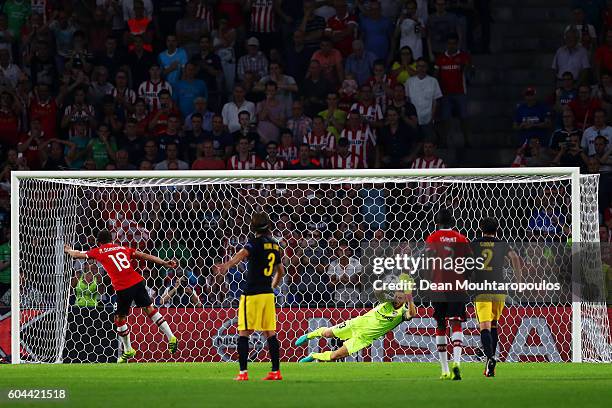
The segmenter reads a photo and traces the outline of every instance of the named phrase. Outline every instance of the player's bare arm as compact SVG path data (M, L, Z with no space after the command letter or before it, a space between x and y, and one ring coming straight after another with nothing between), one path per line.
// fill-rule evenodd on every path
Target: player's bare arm
M156 256L139 251L135 251L132 256L137 259L141 259L152 262L158 265L165 266L173 269L177 267L178 263L174 260L164 260Z
M508 258L509 258L516 277L517 282L522 282L522 261L518 254L514 251L512 250L508 252Z
M213 265L213 271L218 274L224 274L231 268L235 266L244 260L249 256L249 251L245 248L243 248L235 254L230 260L224 263Z
M66 243L64 246L64 252L70 256L75 259L87 259L88 257L86 253L76 250L75 250L68 245Z
M272 288L275 289L279 286L281 282L284 275L284 267L282 263L279 263L275 268L275 272L274 277L272 283Z

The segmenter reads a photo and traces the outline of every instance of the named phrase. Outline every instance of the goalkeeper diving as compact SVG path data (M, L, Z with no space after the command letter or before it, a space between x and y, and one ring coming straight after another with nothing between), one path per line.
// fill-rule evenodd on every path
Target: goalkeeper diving
M309 340L321 338L336 338L343 341L343 345L338 350L313 353L303 358L298 362L303 363L315 361L333 361L344 358L361 350L371 345L373 341L383 336L398 326L402 322L411 320L416 314L416 308L413 301L411 290L394 291L393 300L382 302L365 314L341 323L332 327L321 327L298 338L294 345L299 346L306 344ZM399 279L403 287L412 287L413 279L407 274L400 274Z

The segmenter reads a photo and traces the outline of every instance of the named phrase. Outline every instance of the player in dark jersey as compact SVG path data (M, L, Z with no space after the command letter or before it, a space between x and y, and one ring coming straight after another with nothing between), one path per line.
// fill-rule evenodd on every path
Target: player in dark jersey
M451 285L452 289L438 289L432 293L434 297L432 303L434 310L434 318L437 324L436 329L436 343L442 371L441 379L461 380L460 365L463 342L463 333L462 324L466 316L465 308L466 294L456 290L457 283L465 279L463 275L454 270L448 270L435 265L431 271L431 282L438 285ZM451 258L455 259L469 256L470 251L467 238L457 231L452 229L454 218L450 210L442 208L436 215L434 221L438 229L426 239L427 251L427 256L445 260ZM447 338L446 334L448 325L451 329L451 339L453 346L453 360L452 371L449 371L447 349Z
M280 346L276 334L276 315L274 293L274 289L278 287L284 274L284 268L282 264L282 253L278 242L270 235L270 222L266 213L256 213L252 216L251 229L255 236L227 262L215 265L214 269L217 274L225 274L229 269L248 258L246 286L239 302L238 319L238 326L239 336L237 345L239 357L240 371L235 380L241 381L248 380L247 365L249 346L249 336L255 331L261 331L266 336L272 365L272 370L263 380L283 380L279 369L280 359Z
M483 261L481 269L475 270L471 280L476 283L504 283L505 279L503 270L508 258L516 274L520 280L521 266L520 259L507 242L504 242L496 237L499 225L497 219L488 217L481 220L480 227L482 237L475 240L471 246L475 257L481 257ZM476 314L478 319L482 345L486 360L484 375L492 378L495 374L496 359L495 358L498 339L498 321L503 312L505 299L505 290L487 290L486 292L478 293L475 299Z
M134 303L145 311L149 317L168 338L168 349L172 354L176 352L178 347L178 342L164 318L153 305L145 286L144 279L132 266L132 259L140 259L158 264L173 269L178 265L175 260L163 260L158 257L142 252L133 248L126 247L112 243L112 234L107 230L101 230L97 236L97 247L85 252L72 249L69 245L64 245L64 252L76 259L93 259L100 263L109 276L117 297L117 303L114 321L118 335L123 345L123 352L117 363L125 363L136 355L136 350L131 346L129 329L127 323L130 306Z

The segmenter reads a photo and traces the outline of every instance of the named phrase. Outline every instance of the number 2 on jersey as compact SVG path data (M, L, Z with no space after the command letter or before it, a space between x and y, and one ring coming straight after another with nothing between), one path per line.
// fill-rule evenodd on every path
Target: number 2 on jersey
M119 271L130 268L131 264L127 257L125 253L119 252L114 255L110 253L109 257L113 262Z
M275 253L271 252L272 253L269 253L267 258L269 262L268 263L268 267L264 269L263 274L264 272L264 276L271 276L273 272L274 266L276 260L276 256Z
M493 252L491 249L487 248L483 249L481 253L484 258L483 266L483 270L488 271L492 271L492 267L490 266L489 265L493 257Z

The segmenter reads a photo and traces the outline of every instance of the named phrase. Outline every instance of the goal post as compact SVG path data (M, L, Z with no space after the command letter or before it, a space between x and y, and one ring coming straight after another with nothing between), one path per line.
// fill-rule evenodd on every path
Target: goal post
M351 251L363 258L379 234L401 246L418 246L431 229L434 211L450 205L456 213L457 228L471 239L477 238L479 218L491 213L500 218L504 240L525 242L533 238L534 209L549 206L558 224L538 231L535 241L571 243L573 272L582 275L579 242L598 243L597 175L581 175L578 168L491 168L240 171L69 171L61 172L23 171L11 172L11 362L91 362L91 355L102 349L109 362L119 346L112 332L99 342L91 339L107 330L112 312L112 292L102 273L93 277L100 292L95 307L74 307L75 281L81 282L85 266L68 260L61 251L64 242L86 248L95 229L110 228L119 242L157 251L163 245L165 253L184 258L180 271L192 285L186 301L167 300L176 275L143 266L153 276L147 285L163 315L186 337L187 348L177 361L227 361L235 358L232 342L235 298L240 289L239 271L222 282L205 271L245 241L244 227L252 211L263 208L285 229L272 232L285 243L295 275L285 279L278 297L279 326L288 346L299 331L319 322L335 323L371 307L374 298L365 288L371 280L365 267L356 286L302 280L304 271L322 281L329 273L337 247L311 248L309 241L351 242ZM572 278L568 295L513 295L506 313L503 354L506 361L546 360L551 361L611 361L610 330L605 302L581 297L582 276ZM402 326L356 358L371 361L428 361L431 308L425 299L418 309L424 316ZM134 339L144 350L141 361L167 361L157 348L148 342L159 338L136 313L130 317ZM252 358L258 359L264 343L254 337ZM298 350L284 350L283 360L297 361ZM467 347L478 348L476 337L471 336ZM559 248L548 244L542 251L549 254ZM77 331L90 324L98 332ZM474 318L464 326L474 332ZM596 261L601 254L592 252L590 261ZM535 330L538 344L530 344ZM590 275L591 283L604 279ZM525 245L526 251L534 251L533 246ZM173 241L164 247L163 240Z

